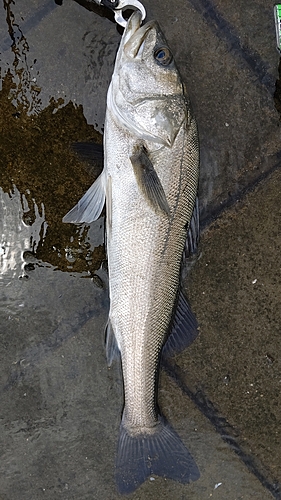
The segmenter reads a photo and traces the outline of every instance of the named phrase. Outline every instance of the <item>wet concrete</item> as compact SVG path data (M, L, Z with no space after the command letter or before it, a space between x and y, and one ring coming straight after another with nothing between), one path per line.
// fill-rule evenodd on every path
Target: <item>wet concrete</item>
M0 9L0 65L1 69L0 116L0 220L1 248L0 302L1 397L0 420L0 499L119 499L114 482L114 460L122 403L122 383L118 366L107 369L103 343L103 333L108 311L107 276L100 267L105 258L104 247L103 218L90 226L61 224L61 217L73 206L100 171L101 165L82 163L70 147L76 141L101 141L105 107L105 98L120 34L105 12L89 2L34 2L5 2ZM202 499L213 497L230 500L280 498L280 311L280 169L279 85L275 88L279 58L276 50L272 3L262 0L235 3L205 0L171 3L156 1L146 4L149 19L157 18L165 32L190 93L198 121L201 143L200 201L202 220L201 254L187 284L188 293L200 324L200 335L190 348L163 367L159 391L161 407L196 459L202 476L196 483L185 486L154 476L129 498Z
M186 382L194 393L200 392L202 397L215 403L216 411L211 417L215 420L216 413L224 416L231 429L224 432L234 439L233 448L238 454L247 453L248 466L256 473L263 473L265 477L271 477L272 483L281 481L280 468L280 418L281 414L280 399L281 369L279 353L281 347L280 328L280 262L278 258L281 244L280 229L280 169L253 192L211 225L202 237L202 255L191 277L190 296L200 324L200 337L178 362L185 375Z

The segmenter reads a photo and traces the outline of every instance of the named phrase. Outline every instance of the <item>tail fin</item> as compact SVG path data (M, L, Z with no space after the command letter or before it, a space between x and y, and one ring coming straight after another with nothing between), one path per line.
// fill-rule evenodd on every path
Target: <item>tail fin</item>
M121 424L116 461L116 481L118 489L121 494L127 494L132 492L136 489L152 474L165 477L183 483L188 483L196 480L200 477L200 473L194 460L187 448L185 447L177 433L166 423L161 420L157 430L153 435L140 435L132 437Z

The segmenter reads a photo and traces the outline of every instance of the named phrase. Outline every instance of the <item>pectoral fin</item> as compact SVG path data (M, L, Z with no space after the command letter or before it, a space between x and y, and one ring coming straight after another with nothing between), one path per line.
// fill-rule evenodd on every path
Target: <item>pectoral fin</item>
M68 223L80 223L85 222L89 223L97 219L100 215L102 211L105 201L105 175L104 170L84 195L78 202L63 218L63 222Z
M141 148L138 147L135 152L130 158L134 171L138 185L142 193L150 205L156 210L160 210L164 212L168 215L170 215L170 210L163 187L150 159L143 145Z

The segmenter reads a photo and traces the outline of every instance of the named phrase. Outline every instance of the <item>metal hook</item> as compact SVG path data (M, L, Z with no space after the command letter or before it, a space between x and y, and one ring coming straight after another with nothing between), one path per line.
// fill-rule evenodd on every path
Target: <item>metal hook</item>
M123 27L126 27L127 21L123 16L123 10L139 10L141 13L142 17L142 21L145 19L146 15L146 11L144 7L140 1L136 0L120 0L117 7L114 9L114 13L115 21L120 25Z
M142 22L146 16L146 11L142 3L138 0L94 0L94 2L98 4L113 10L115 19L116 22L123 27L126 27L127 21L123 16L123 10L140 10L142 17Z

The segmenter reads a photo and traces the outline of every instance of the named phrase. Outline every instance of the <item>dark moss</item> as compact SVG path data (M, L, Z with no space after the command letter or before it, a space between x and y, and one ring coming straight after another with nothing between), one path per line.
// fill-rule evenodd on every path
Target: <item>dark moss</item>
M14 90L17 88L9 71L3 79L3 86L0 95L0 132L1 136L0 149L0 185L5 192L12 192L15 186L26 198L30 208L29 212L24 215L26 223L32 224L35 216L33 199L39 208L43 203L45 212L45 218L48 225L45 239L39 243L36 253L36 257L52 264L62 270L81 271L88 270L92 273L98 268L105 256L103 247L96 247L91 258L85 261L85 256L89 251L87 245L83 245L83 238L76 226L62 223L62 218L65 214L80 198L100 172L100 164L90 170L85 164L80 162L77 156L71 149L71 144L78 141L93 141L97 143L102 143L102 136L92 126L88 125L84 116L82 106L75 107L71 102L64 106L62 99L56 101L52 99L48 107L37 114L28 115L28 110L24 103L14 104ZM79 248L79 257L71 265L65 257L65 251L60 251L70 246L74 251ZM86 228L84 233L84 237L88 233Z

